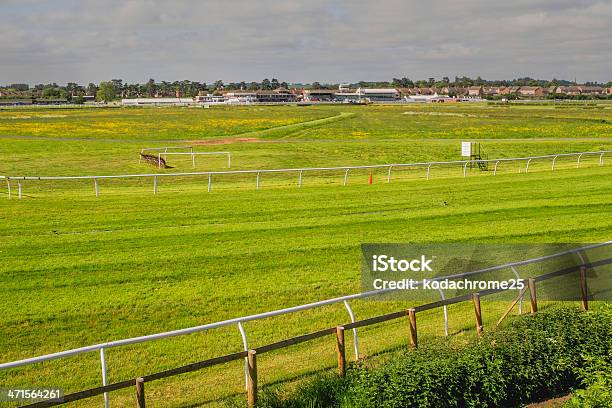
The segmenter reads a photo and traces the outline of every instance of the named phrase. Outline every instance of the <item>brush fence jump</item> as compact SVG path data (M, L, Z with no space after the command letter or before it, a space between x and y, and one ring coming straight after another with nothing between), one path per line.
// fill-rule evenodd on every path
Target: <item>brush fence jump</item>
M229 151L217 152L196 152L190 151L192 152L162 152L158 153L158 163L161 168L161 158L165 158L170 155L173 156L177 155L179 156L190 155L192 160L192 167L195 168L196 163L195 156L218 155L222 155L227 156L227 164L228 168L231 168L231 154Z
M307 304L217 322L194 327L97 344L35 357L0 364L0 370L4 370L94 352L99 354L101 369L101 387L68 395L67 402L103 394L105 407L109 405L108 392L136 385L134 379L108 385L107 367L105 351L112 348L201 332L217 328L232 326L236 327L243 346L243 351L214 358L142 377L146 381L150 381L192 371L218 364L241 359L245 359L245 381L249 396L249 405L254 405L252 398L256 398L256 369L254 360L256 355L336 333L341 346L342 356L339 352L339 367L344 367L344 330L353 330L354 359L359 360L358 336L357 328L399 318L408 315L411 323L411 345L417 347L416 317L415 313L442 307L446 310L448 305L473 300L478 309L480 297L504 291L504 289L491 289L452 298L445 298L442 292L440 301L417 306L413 308L357 321L350 304L351 301L377 296L395 291L391 289L383 289L329 299ZM350 323L258 347L254 350L250 349L244 323L317 308L333 304L343 304L346 309ZM528 259L473 271L435 278L431 280L463 278L501 270L511 271L515 276L519 276L518 268L573 254L577 254L583 265L579 265L583 279L583 268L592 268L612 263L612 259L600 260L587 264L584 255L587 251L611 245L612 241L589 245L535 258ZM569 267L529 279L533 313L535 298L535 282L541 281L573 272L577 267ZM41 402L30 406L47 406L58 405L62 403ZM521 300L526 291L522 289L516 298ZM445 329L448 325L448 315L444 313ZM482 324L477 315L480 333ZM583 296L583 309L585 304L584 291ZM581 282L586 289L586 282ZM500 320L507 316L509 310Z
M146 152L162 152L166 153L170 150L188 150L193 153L193 146L173 146L171 147L167 147L149 148L145 148L141 149L140 155L139 158L139 163L140 163L142 159L142 155Z
M601 151L567 153L524 157L475 160L442 161L430 162L406 163L354 166L324 167L245 170L171 173L143 174L89 176L0 176L7 184L8 199L12 198L12 182L17 182L18 198L21 199L23 195L22 186L23 182L28 181L88 180L92 182L96 196L100 195L99 184L100 180L117 179L136 179L149 178L153 180L153 193L156 194L158 189L158 178L187 177L207 177L207 188L208 192L212 191L213 183L213 176L242 175L253 175L255 179L255 189L260 190L262 176L266 174L296 174L298 188L302 188L305 173L312 172L342 172L343 178L343 185L347 185L349 181L349 174L351 170L371 170L381 169L386 170L386 182L391 184L393 171L410 168L423 169L427 180L434 174L436 169L442 169L449 166L457 166L461 168L463 177L467 178L468 164L489 163L494 164L493 175L496 175L498 171L504 164L511 163L515 164L519 172L529 173L530 165L536 161L541 162L550 162L550 169L554 173L556 159L563 158L576 158L576 168L579 168L583 157L592 156L597 157L599 166L604 166L604 155L612 153L612 149ZM230 159L229 152L196 152L183 154L228 153L228 165L230 165ZM160 154L171 154L169 151Z

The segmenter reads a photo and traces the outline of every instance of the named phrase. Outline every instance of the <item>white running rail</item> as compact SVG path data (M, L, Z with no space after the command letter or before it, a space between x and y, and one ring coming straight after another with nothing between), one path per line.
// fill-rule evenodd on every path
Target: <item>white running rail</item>
M99 193L98 181L108 179L153 178L153 193L157 194L157 179L163 177L196 176L208 176L208 191L212 191L212 176L217 175L248 174L256 174L256 189L260 188L260 175L268 173L299 173L299 178L298 186L302 188L304 173L318 171L344 171L344 186L348 181L348 174L350 170L361 169L387 169L387 183L391 183L392 169L396 168L417 167L427 167L427 179L429 180L432 166L455 165L463 165L463 177L467 177L467 164L488 163L494 163L493 175L496 175L500 163L507 162L526 162L525 173L528 173L530 163L535 160L552 159L551 169L554 173L556 159L560 157L578 157L576 167L580 167L580 159L584 156L599 156L599 166L604 166L604 155L612 152L612 150L596 151L553 154L548 155L508 158L473 160L442 161L409 163L382 164L376 165L349 166L267 169L220 171L167 173L108 175L68 176L0 176L0 178L6 181L8 189L8 198L11 199L12 195L11 181L16 181L18 185L18 197L22 199L22 181L63 180L92 180L94 184L94 189L97 197Z

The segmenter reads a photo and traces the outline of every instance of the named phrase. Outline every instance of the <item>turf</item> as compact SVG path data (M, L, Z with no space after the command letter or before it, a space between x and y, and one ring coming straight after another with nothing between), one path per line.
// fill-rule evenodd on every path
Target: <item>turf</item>
M367 185L367 173L352 173L348 187L342 187L342 174L311 176L301 191L293 178L265 178L260 191L254 191L254 179L219 179L209 194L204 180L163 180L157 195L152 195L150 183L109 182L102 185L99 199L87 183L24 183L25 200L6 200L6 187L0 191L0 312L0 362L111 340L175 329L351 293L359 291L360 244L366 242L593 242L609 240L612 232L612 189L610 165L600 167L596 158L585 159L578 170L573 160L561 161L553 175L549 162L534 163L528 175L512 164L498 174L474 171L462 179L460 168L434 169L431 181L424 180L424 172L395 174L391 184L384 183L385 174L375 173L374 185ZM473 106L441 107L270 107L256 112L263 124L261 129L337 116L343 110L353 111L349 117L263 132L259 137L267 142L204 146L204 150L232 150L237 169L360 164L456 159L459 145L453 130L471 123L479 129L499 128L484 145L489 156L502 157L609 148L611 111L604 104L596 109L575 108ZM180 140L224 138L251 127L243 116L252 108L236 110L236 124L223 124L223 130L211 130L197 115L234 116L230 110L131 109L66 111L66 118L41 118L38 125L47 132L8 126L6 116L35 115L21 110L0 111L0 175L105 174L152 171L136 162L139 149L176 129ZM116 381L241 349L237 328L233 328L108 351L110 381ZM243 391L241 362L150 386L151 400L170 407L214 401ZM100 383L96 354L0 373L0 384L58 383L71 392ZM260 362L264 385L334 365L333 342L323 341L272 354ZM329 308L245 325L253 346L345 322L347 313L340 307ZM363 353L370 355L405 342L406 327L400 323L364 331ZM132 123L131 116L156 118L159 131L144 128L127 135L106 129L104 134L89 132L85 119L70 115L107 115L101 122ZM364 301L354 306L360 319L391 310L398 305ZM463 334L473 323L463 318L470 305L456 307L451 330ZM420 317L424 335L440 335L440 313ZM490 324L506 305L484 304ZM112 396L121 403L132 399L131 390ZM183 119L200 129L186 131L175 125ZM200 169L222 169L224 162L205 162ZM176 161L173 171L190 168L190 164ZM351 132L354 125L367 135L365 139ZM40 111L36 115L55 114L64 110ZM433 132L422 141L423 126ZM73 128L71 135L57 129ZM99 404L99 398L82 405ZM518 135L515 128L529 129ZM410 109L418 114L402 114Z

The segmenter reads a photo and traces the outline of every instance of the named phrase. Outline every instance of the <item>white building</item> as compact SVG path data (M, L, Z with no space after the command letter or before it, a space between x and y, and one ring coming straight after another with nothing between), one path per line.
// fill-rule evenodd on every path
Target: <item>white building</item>
M184 106L194 104L194 100L191 98L136 98L132 99L122 99L122 105L131 106Z
M398 90L393 88L389 89L362 88L361 88L359 88L356 92L360 99L366 99L372 102L384 102L388 101L391 102L396 101L400 99L400 94Z

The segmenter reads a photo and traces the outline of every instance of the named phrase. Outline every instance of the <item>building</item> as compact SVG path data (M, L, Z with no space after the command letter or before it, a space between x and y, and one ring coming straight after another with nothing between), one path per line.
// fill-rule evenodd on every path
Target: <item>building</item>
M471 97L482 97L483 93L483 89L482 86L473 86L468 88L468 93L467 95Z
M389 89L383 88L379 89L373 88L359 88L356 93L360 99L366 99L372 102L392 102L400 100L400 94L397 89Z
M296 95L285 89L278 89L280 90L268 91L256 91L256 98L257 102L270 103L281 103L296 102L297 100Z
M332 90L320 89L315 89L311 90L304 90L302 94L305 101L309 101L313 102L320 101L334 101L335 99L336 91Z
M547 93L547 89L542 87L536 86L522 86L518 89L518 93L520 96L529 97L543 97Z
M131 99L122 99L122 105L131 106L184 106L193 104L194 100L191 98L135 98Z
M213 103L224 103L226 99L224 96L209 94L205 95L202 95L196 96L195 101L197 103L206 103L204 104Z

